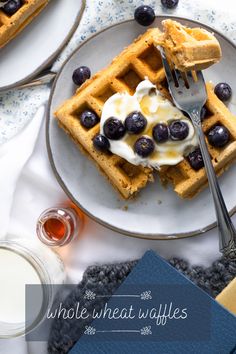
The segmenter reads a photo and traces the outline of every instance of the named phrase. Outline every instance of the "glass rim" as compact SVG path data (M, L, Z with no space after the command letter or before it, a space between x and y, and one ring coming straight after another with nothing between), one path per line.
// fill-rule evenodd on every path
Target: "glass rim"
M0 322L0 339L8 339L26 335L40 325L44 318L46 314L48 307L52 304L53 292L52 284L50 276L43 263L35 253L31 251L26 247L22 245L16 241L0 240L0 249L4 249L13 252L17 254L26 260L33 268L37 274L39 278L41 283L43 296L42 297L42 302L41 307L36 318L28 326L26 322L18 323L12 323Z

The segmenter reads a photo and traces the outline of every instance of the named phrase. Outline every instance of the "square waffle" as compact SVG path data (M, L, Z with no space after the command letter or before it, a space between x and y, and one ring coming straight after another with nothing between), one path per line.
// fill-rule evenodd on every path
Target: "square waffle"
M36 17L47 4L48 4L49 0L22 0L22 5L13 15L9 16L0 7L0 48L7 44L11 40L16 36Z
M153 180L153 170L140 166L135 166L118 156L110 153L101 153L94 149L92 139L100 130L100 123L90 129L84 128L80 123L80 114L87 109L94 110L100 118L103 106L107 99L117 92L126 92L133 94L138 84L148 77L166 97L170 99L160 54L155 44L162 34L154 27L138 38L119 55L113 60L111 64L88 80L76 91L75 95L63 103L54 114L59 124L76 144L94 161L102 172L125 199L129 199L145 186L149 181ZM207 84L208 99L206 105L210 115L204 120L203 125L204 133L208 132L210 128L219 123L228 128L231 134L231 139L225 148L215 148L208 146L214 165L219 175L225 171L236 157L236 131L235 118L221 101L217 98L211 85ZM192 198L207 185L207 179L204 168L198 171L192 169L187 158L175 166L162 166L159 172L160 177L163 182L172 182L176 193L183 198Z
M162 22L164 29L163 41L161 44L164 46L167 56L171 62L173 62L176 68L182 71L195 70L202 70L219 61L222 55L220 45L218 41L213 34L201 28L189 28L175 21L169 19Z
M95 161L98 167L125 199L131 198L153 178L152 170L141 166L135 166L120 157L113 154L106 154L96 151L93 146L92 139L99 132L100 128L99 124L89 130L83 127L80 123L79 117L82 111L86 109L93 109L100 118L103 107L106 100L116 92L126 92L133 94L138 84L147 77L160 89L164 89L165 76L159 51L154 47L154 38L160 35L159 29L150 29L136 40L119 55L115 58L109 66L95 75L81 86L73 97L68 100L59 108L55 114L59 124L82 149L90 157Z
M214 93L214 89L211 83L207 83L207 92L208 98L206 103L207 115L202 123L204 133L207 134L211 128L217 125L223 125L230 131L230 140L226 146L217 148L209 144L207 138L206 140L213 165L218 175L220 175L229 168L229 167L236 158L236 118L218 98ZM206 187L208 183L204 167L197 171L191 168L187 158L185 158L182 162L175 166L166 166L160 169L160 175L161 179L166 185L166 182L172 182L175 192L182 198L192 198L205 187Z

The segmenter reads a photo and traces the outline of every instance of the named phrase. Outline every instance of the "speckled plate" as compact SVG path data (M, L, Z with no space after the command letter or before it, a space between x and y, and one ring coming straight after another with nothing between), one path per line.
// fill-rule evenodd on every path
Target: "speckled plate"
M88 65L94 73L104 67L126 46L146 29L139 26L135 21L131 20L111 27L95 35L80 46L67 61L59 73L52 89L47 118L47 142L50 161L56 176L63 189L88 215L100 223L112 229L128 235L145 238L160 239L171 239L192 236L206 231L215 226L215 215L210 193L208 189L192 200L182 200L175 194L171 188L164 189L157 180L153 184L149 184L134 201L122 201L109 183L98 171L92 162L77 149L74 144L58 126L52 112L66 99L72 95L75 89L72 83L71 77L74 69L80 65ZM233 73L236 54L236 48L229 40L219 33L215 33L222 46L223 58L220 63L205 71L205 78L214 82L227 81L236 93L236 81ZM232 214L235 210L236 198L235 180L236 176L236 164L220 178L220 184L228 207ZM213 31L211 28L190 20L182 19L182 23L191 26L199 25ZM235 94L228 107L236 114ZM159 26L164 17L157 17L153 26Z
M85 0L72 0L68 1L62 0L56 0L49 3L45 8L19 35L0 50L1 63L0 68L0 91L3 91L14 87L14 86L28 82L44 69L49 66L67 43L73 34L78 25L80 19L84 8Z

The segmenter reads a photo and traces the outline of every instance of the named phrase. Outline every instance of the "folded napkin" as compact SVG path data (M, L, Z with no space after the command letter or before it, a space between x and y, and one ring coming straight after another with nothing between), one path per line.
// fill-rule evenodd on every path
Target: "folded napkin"
M105 294L109 297L116 292L116 291L138 262L136 261L119 263L99 265L93 265L87 268L83 275L83 279L79 284L72 288L70 292L63 301L63 308L76 310L78 302L81 308L86 306L87 312L91 315L95 306L100 310L103 308L106 301ZM207 268L196 266L191 267L186 261L175 258L168 261L173 266L195 284L205 291L214 298L220 293L217 299L226 309L236 314L235 293L236 295L236 279L229 284L230 280L234 279L236 272L236 262L228 261L223 258L213 263L212 266ZM83 321L79 321L76 319L69 319L57 318L53 320L48 341L48 350L49 354L67 354L84 333L85 327L91 325L92 319L90 317ZM104 295L101 297L97 296L93 301L88 302L84 295L87 291L91 291L97 295ZM39 338L40 334L35 334L34 337Z
M104 316L105 310L101 317L93 321L91 325L87 326L84 334L69 353L74 354L100 353L107 354L133 353L137 354L150 353L170 354L175 353L227 354L233 353L236 348L236 318L222 307L218 303L153 252L149 251L144 255L109 301L105 311L115 310L116 319L112 319L112 315ZM90 302L96 310L96 297L103 289L99 289L89 301L87 292L83 295L87 298L86 309ZM155 307L157 310L156 315L167 316L166 322L156 322L157 317L153 317ZM138 317L140 307L145 314L148 309L152 311L152 316ZM125 308L129 309L131 304L133 308L132 312L124 312ZM119 319L118 315L123 313L123 319ZM125 313L132 315L125 318ZM173 317L173 313L179 314ZM166 305L168 310L164 309Z

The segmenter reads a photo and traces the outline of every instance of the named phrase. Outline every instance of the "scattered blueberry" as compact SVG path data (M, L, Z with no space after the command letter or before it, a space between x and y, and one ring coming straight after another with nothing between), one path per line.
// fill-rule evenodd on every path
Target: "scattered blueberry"
M188 159L190 164L193 169L197 171L201 169L204 165L203 159L200 148L198 148L192 152L188 155Z
M81 115L80 117L80 121L83 126L88 129L92 128L93 127L99 122L99 118L95 112L89 110L85 110Z
M90 78L91 74L91 72L89 68L85 66L82 66L78 68L73 72L73 74L72 78L74 83L79 86L83 84L86 80Z
M130 113L125 120L125 127L128 133L131 134L137 134L141 133L145 129L147 125L147 121L145 117L139 112L137 111L133 111L135 112Z
M96 150L103 152L104 152L108 151L110 147L110 143L108 139L103 135L101 134L96 135L93 139L93 144Z
M212 128L208 134L208 140L210 144L216 147L222 147L228 143L230 135L228 129L225 127L220 125L218 125L213 128L213 130Z
M135 142L134 149L134 151L140 156L144 158L148 157L149 155L153 153L155 147L154 144L153 140L147 137L144 136L140 138Z
M174 140L183 140L187 137L189 132L189 128L188 124L180 120L173 120L169 127L171 139Z
M215 86L215 90L214 91L218 98L222 101L226 101L230 99L232 95L232 90L228 83L219 83Z
M22 5L22 1L20 0L9 0L3 7L3 11L8 15L12 15L17 12Z
M112 140L118 140L122 138L125 135L126 131L125 127L122 122L118 119L117 118L111 117L104 123L104 128L103 126L104 132L106 137Z
M167 141L169 137L169 129L167 125L162 123L159 123L155 125L153 129L153 136L154 140L158 143L163 143Z
M175 8L178 4L179 0L161 0L161 2L163 6L164 7L170 9L171 9Z
M155 18L155 13L153 9L150 6L142 5L137 8L136 9L134 15L135 20L141 25L144 26L148 26L152 24L154 22Z

